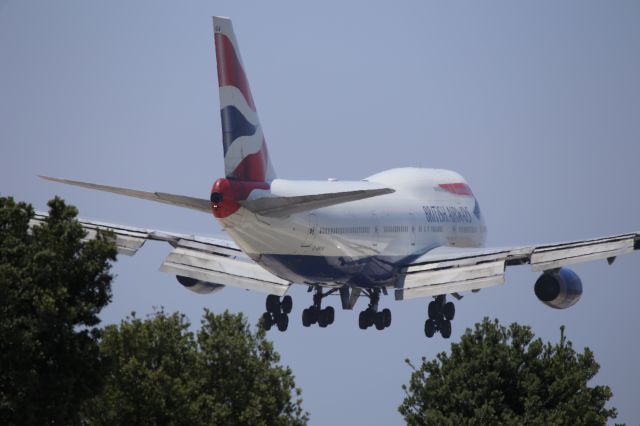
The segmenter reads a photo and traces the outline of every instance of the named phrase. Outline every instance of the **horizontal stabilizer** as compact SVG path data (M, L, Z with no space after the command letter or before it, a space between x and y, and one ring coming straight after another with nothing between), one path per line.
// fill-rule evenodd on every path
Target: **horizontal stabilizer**
M241 206L256 214L271 217L285 217L295 213L317 209L334 205L378 196L396 192L392 189L388 188L380 188L382 189L360 190L320 194L283 197L268 197L252 200L240 201Z
M195 210L207 213L212 213L210 200L159 192L148 192L125 188L116 187L80 181L44 176L38 176L43 179L55 182L82 187L102 191L153 201Z

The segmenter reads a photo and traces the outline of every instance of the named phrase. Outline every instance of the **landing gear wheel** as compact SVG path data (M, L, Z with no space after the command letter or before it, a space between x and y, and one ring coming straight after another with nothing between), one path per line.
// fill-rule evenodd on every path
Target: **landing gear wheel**
M320 310L314 306L312 306L308 308L310 321L310 324L314 324L318 322Z
M271 314L267 312L264 312L262 316L262 326L265 331L269 331L273 325L271 317Z
M448 339L451 335L452 330L451 323L449 320L444 320L439 324L440 332L443 338Z
M280 312L280 301L278 296L274 295L268 295L266 299L266 310L271 313L276 314Z
M325 292L320 285L314 285L308 289L310 291L314 291L312 305L305 309L308 313L303 313L303 325L307 326L306 324L312 325L317 323L322 328L326 327L334 322L335 318L335 310L332 306L328 306L323 309L322 306L322 300L326 297L339 291L344 292L339 288L333 288ZM291 309L292 302L290 296L285 296L282 298L281 307L283 312L286 312Z
M392 317L391 316L391 311L387 308L386 308L382 310L382 312L384 319L384 324L385 328L390 326Z
M281 303L280 303L282 310L284 314L288 314L291 312L292 308L292 299L290 295L285 295L287 296L284 296Z
M335 319L335 310L332 306L328 306L330 307L325 308L327 312L328 320L328 325L334 324L333 323Z
M361 311L359 315L359 321L358 321L360 330L361 329L364 330L368 328L366 314L367 311Z
M365 313L367 327L370 327L374 325L375 321L376 312L373 309L369 308L365 310L366 314Z
M436 325L434 320L432 319L428 319L425 321L424 332L426 337L429 338L433 337L435 333L436 329Z
M312 323L311 319L312 313L311 315L310 309L307 308L303 310L302 315L302 323L304 327L309 327Z
M383 330L385 327L385 320L384 316L382 312L377 312L375 315L375 326L377 330Z
M428 315L429 319L435 319L439 318L442 313L442 308L441 304L436 301L431 301L428 306Z
M324 328L328 326L330 322L329 323L330 318L329 316L330 314L327 309L322 309L324 310L320 310L318 318L318 325L322 328Z
M455 306L453 302L448 302L444 305L443 310L444 318L450 321L454 319L455 315Z
M277 326L278 330L282 332L286 331L288 327L289 319L287 314L279 314L277 318Z

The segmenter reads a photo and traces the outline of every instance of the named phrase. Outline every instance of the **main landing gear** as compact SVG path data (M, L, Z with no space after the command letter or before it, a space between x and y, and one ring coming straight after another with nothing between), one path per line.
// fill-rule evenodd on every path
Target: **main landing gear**
M431 338L436 332L440 332L443 338L448 339L451 334L451 320L453 320L455 315L455 306L453 302L447 302L445 294L434 297L435 300L429 303L428 308L428 318L425 323L424 330L426 337Z
M360 329L366 329L374 325L378 331L390 326L391 322L391 311L386 308L381 311L378 311L378 305L381 290L378 287L370 290L365 290L365 294L369 297L370 301L368 308L360 312L358 324Z
M292 298L288 294L281 299L275 295L268 295L266 301L266 312L262 315L264 329L267 331L271 329L273 325L276 325L279 331L286 331L288 327L289 321L288 315L292 309Z
M303 310L302 315L302 323L304 327L308 327L313 324L317 323L322 329L333 323L335 318L335 311L333 307L329 306L323 309L321 307L321 302L323 298L335 292L335 288L323 294L322 287L314 286L313 288L309 287L309 291L315 290L313 297L313 305Z

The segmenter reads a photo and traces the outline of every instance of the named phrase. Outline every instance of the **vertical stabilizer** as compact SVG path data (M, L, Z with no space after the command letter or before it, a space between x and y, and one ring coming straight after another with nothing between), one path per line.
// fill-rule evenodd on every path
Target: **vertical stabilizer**
M240 54L230 18L214 17L213 20L222 125L225 171L226 177L230 179L258 182L270 182L276 177L268 155L267 148L262 129L260 125L256 109Z

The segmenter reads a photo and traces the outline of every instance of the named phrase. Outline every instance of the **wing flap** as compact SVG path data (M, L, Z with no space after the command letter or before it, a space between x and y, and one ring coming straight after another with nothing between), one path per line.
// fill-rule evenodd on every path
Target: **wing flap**
M254 263L192 249L185 247L177 246L167 257L161 266L161 271L209 282L246 289L269 294L284 295L288 290L290 283L275 276Z
M441 270L447 268L456 268L475 265L479 263L483 263L495 261L505 261L509 255L509 251L499 250L494 252L479 252L475 254L461 253L455 254L455 252L443 254L439 258L433 255L429 256L430 260L420 262L420 261L408 265L404 268L403 273L408 274L437 270Z
M543 271L569 265L593 260L604 259L629 253L634 250L636 234L629 234L612 237L607 237L595 240L568 243L552 245L536 248L531 255L530 260L533 271Z
M454 263L430 269L422 269L418 271L408 272L401 276L396 286L395 295L395 300L402 300L428 296L433 296L478 289L498 285L504 282L505 261L506 255L501 258L474 264L470 263L463 266Z
M87 241L95 238L98 229L102 229L112 231L115 237L115 242L118 253L129 256L133 256L144 244L149 237L149 233L143 230L125 229L114 227L104 226L100 226L94 223L80 219L78 220L88 234L83 240ZM46 219L47 215L43 213L37 212L31 221L30 226L39 225Z

